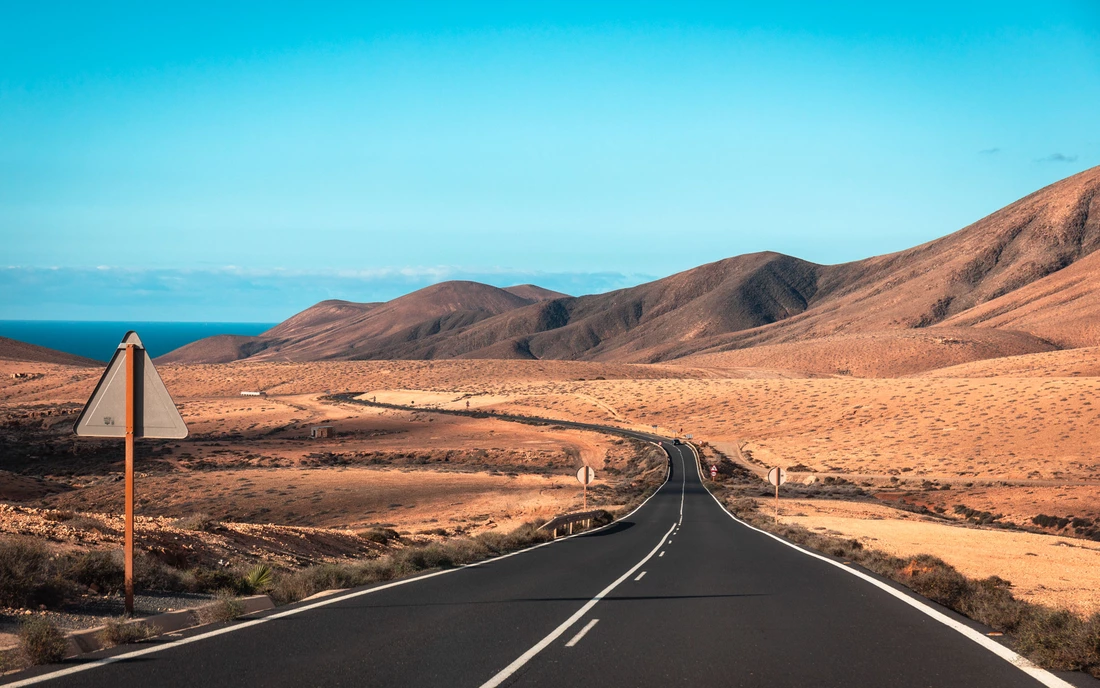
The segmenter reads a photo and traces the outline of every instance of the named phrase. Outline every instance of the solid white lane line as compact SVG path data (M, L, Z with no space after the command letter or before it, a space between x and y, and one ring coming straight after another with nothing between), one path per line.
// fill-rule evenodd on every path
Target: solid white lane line
M159 652L225 634L246 629L273 620L291 616L346 600L431 578L456 572L464 569L482 566L560 542L603 530L631 516L642 508L654 497L663 490L668 481L667 475L666 481L637 507L627 514L601 527L542 543L514 552L458 567L417 576L346 594L337 594L314 603L219 629L134 651L103 658L10 683L3 683L4 677L0 677L1 688L21 688L108 665L113 663Z
M646 574L647 573L646 571L642 571L634 580L636 582L640 581Z
M599 619L592 619L589 623L584 626L573 638L566 643L565 647L573 647L598 623Z
M926 603L864 573L787 541L771 533L753 526L732 515L711 492L707 491L727 515L739 524L763 534L806 555L822 561L859 578L871 584L933 619L956 631L1002 659L1015 666L1048 688L1074 688L1071 684L1032 663L1032 662L976 630L950 617Z
M552 643L588 612L593 607L624 581L632 575L657 553L661 546L660 542L656 547L621 576L604 589L544 638L481 686L481 688L493 688L499 686L540 652ZM674 523L662 538L662 543L674 527Z
M682 490L679 522L677 523L677 527L683 523L683 514L686 491L686 464L682 454L682 450L678 450L677 452L681 459L681 471L683 475L682 482Z

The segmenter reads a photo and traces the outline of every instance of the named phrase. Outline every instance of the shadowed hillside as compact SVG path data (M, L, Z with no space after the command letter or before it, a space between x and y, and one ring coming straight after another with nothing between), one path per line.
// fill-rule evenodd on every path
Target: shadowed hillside
M56 350L3 337L0 337L0 360L68 365L87 367L103 367L104 363L90 359Z

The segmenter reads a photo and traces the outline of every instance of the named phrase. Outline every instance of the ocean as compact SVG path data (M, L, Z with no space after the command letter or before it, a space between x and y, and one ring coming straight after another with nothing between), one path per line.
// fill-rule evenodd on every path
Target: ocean
M255 335L273 327L274 323L165 322L52 321L0 320L0 336L22 341L101 361L108 360L127 331L135 330L153 358L200 339L218 334Z

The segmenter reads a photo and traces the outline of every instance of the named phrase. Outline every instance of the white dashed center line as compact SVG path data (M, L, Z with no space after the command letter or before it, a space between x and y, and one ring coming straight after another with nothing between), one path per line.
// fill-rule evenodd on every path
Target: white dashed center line
M634 580L635 580L635 582L639 581L646 575L646 571L642 571Z
M566 643L565 647L573 647L598 623L599 619L592 619L589 623L584 626L571 640Z

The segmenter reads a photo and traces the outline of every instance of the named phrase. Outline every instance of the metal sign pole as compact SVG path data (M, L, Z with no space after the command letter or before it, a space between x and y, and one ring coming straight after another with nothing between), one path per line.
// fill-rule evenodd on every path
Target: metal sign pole
M134 458L135 426L135 362L136 346L128 343L125 351L126 387L125 410L126 423L125 446L125 491L124 504L125 516L124 571L125 609L127 613L132 615L134 610L133 559L134 535Z
M583 488L583 492L584 496L583 501L584 506L583 507L584 510L587 511L587 484L584 484Z
M779 498L779 487L778 482L775 486L775 524L778 525Z

